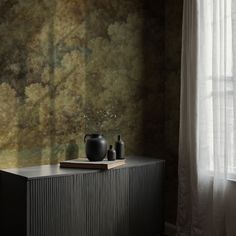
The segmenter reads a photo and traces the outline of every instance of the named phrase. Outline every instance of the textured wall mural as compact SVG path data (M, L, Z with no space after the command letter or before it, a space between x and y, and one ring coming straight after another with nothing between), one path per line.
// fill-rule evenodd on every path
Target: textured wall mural
M180 65L182 8L183 4L181 0L175 2L168 0L23 0L0 0L0 163L0 168L55 163L65 158L67 146L71 139L75 140L79 146L80 157L84 155L83 137L85 133L100 132L106 136L110 143L114 142L116 134L121 133L126 143L128 154L145 154L157 157L161 157L167 160L166 177L166 219L174 224L176 212L178 144Z
M104 133L111 143L117 134L121 133L126 140L128 153L140 153L142 139L143 105L142 93L143 79L143 5L137 0L124 1L120 0L52 0L48 1L24 0L5 0L0 2L0 36L1 40L0 51L0 168L48 163L54 163L64 158L66 146L71 139L75 139L80 149L80 156L84 155L83 137L85 133L96 132Z

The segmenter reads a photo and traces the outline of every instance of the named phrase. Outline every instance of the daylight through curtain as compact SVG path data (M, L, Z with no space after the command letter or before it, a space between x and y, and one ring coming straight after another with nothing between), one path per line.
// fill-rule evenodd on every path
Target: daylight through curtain
M236 235L236 229L233 219L236 215L233 211L236 207L233 199L236 195L236 183L231 182L236 178L236 20L236 0L184 0L184 7L183 24L182 57L181 102L180 135L179 158L179 195L177 229L178 227L178 235L204 235L208 236L219 235Z

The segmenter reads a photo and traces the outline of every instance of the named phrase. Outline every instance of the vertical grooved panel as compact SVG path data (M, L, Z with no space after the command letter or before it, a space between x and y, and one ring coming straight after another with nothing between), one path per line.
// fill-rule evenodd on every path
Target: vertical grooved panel
M29 213L30 211L29 224L30 236L133 236L131 235L139 236L154 235L162 230L163 217L162 200L163 174L164 164L151 164L147 165L125 168L119 168L106 171L95 172L62 176L55 176L31 179L28 184L29 190Z

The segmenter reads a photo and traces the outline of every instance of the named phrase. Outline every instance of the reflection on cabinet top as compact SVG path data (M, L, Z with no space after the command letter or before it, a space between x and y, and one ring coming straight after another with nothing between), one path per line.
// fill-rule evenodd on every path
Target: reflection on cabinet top
M46 165L27 167L23 168L5 169L1 170L0 173L3 172L17 175L29 179L44 177L61 176L67 175L82 174L98 172L104 171L102 170L78 169L64 168L60 168L59 164L55 164L53 165ZM113 169L113 170L140 166L153 164L157 164L158 163L163 164L164 160L147 157L141 156L128 156L126 159L126 164L122 166Z

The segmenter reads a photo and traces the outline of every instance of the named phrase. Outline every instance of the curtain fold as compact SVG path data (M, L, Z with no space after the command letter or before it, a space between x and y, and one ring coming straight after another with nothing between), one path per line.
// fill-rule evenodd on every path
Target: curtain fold
M215 236L236 236L236 228L233 219L236 215L236 202L236 182L231 182L236 180L236 0L184 0L182 43L181 84L180 124L179 149L179 181L177 227L177 236Z
M181 90L180 113L180 121L179 166L178 172L179 174L178 208L177 227L177 231L179 236L189 235L194 221L195 213L196 211L194 203L197 202L197 199L192 199L197 197L197 193L193 193L197 190L197 172L196 174L197 166L197 130L196 126L197 122L197 66L197 37L198 39L197 30L197 6L195 0L184 1L183 14L182 47L181 70Z

